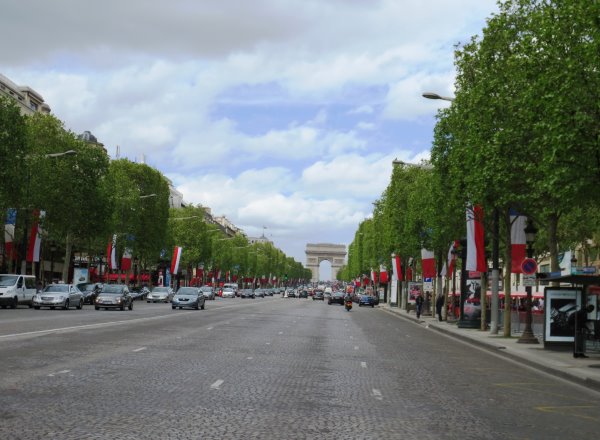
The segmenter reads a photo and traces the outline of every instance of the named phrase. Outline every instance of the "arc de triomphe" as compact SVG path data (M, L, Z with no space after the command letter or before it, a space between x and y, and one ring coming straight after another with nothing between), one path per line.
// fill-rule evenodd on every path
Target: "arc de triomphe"
M332 280L335 280L338 272L345 262L346 250L346 246L336 244L320 243L318 244L307 244L306 249L307 262L306 267L312 271L312 282L317 282L320 280L319 275L319 266L322 261L329 261L331 264Z

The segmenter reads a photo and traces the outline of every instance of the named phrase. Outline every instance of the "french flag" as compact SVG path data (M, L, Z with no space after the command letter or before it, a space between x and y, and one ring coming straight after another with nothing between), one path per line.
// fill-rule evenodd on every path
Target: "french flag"
M5 252L8 259L12 260L16 259L16 254L13 245L14 238L15 234L15 230L17 210L15 208L11 208L7 210L7 214L5 222L5 228L4 232L5 242Z
M449 278L452 274L454 269L454 265L456 257L455 252L459 246L459 241L454 241L450 246L448 253L447 259L447 263L444 264L441 275Z
M467 208L466 213L467 235L467 253L466 270L477 272L487 272L487 264L485 256L483 219L484 215L483 209L480 205L476 205L471 208Z
M108 268L111 270L116 270L117 268L116 251L116 244L117 236L118 235L114 234L111 241L109 238L109 242L107 246L107 252L106 250Z
M392 262L393 274L394 280L399 281L403 281L403 276L401 266L400 256L395 254L392 254Z
M34 216L35 220L32 226L30 238L27 255L27 262L40 262L41 236L42 230L40 225L40 221L45 217L45 211L34 210Z
M422 268L423 278L432 278L436 276L435 265L435 261L434 252L423 248L421 251L422 264Z
M527 221L527 217L519 214L515 211L511 209L510 211L511 229L511 255L512 259L511 270L512 273L522 273L521 265L526 256L526 237L524 229L525 229Z
M132 257L132 251L131 249L126 247L122 256L121 263L121 270L126 271L130 270L131 269Z
M173 274L177 274L179 267L180 260L182 251L182 247L175 246L173 256L171 263L171 273Z

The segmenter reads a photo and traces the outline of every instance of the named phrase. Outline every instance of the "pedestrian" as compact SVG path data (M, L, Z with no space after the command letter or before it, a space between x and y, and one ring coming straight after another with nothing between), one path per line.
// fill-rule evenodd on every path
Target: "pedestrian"
M573 356L576 358L585 358L589 357L585 354L585 345L587 326L586 327L587 318L588 314L594 310L594 306L592 304L588 304L585 308L583 306L580 310L576 312L575 319L575 330L574 351Z
M416 308L416 315L419 320L420 317L422 308L424 300L421 294L418 294L415 300Z
M438 320L440 321L444 320L442 318L442 310L444 306L444 297L443 295L439 295L436 301L436 312L438 316Z

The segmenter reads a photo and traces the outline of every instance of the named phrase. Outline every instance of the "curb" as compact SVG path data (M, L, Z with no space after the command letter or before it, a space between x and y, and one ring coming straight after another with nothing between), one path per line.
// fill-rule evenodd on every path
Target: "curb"
M427 324L427 328L462 341L467 342L478 347L497 354L522 364L544 372L550 375L587 387L596 391L600 392L600 380L594 379L587 377L581 377L569 372L550 367L541 360L537 361L532 360L515 353L506 350L507 346L497 345L491 342L487 342L472 338L465 334L446 330L436 325L431 325L414 317L404 315L388 308L380 307L385 312L420 325Z

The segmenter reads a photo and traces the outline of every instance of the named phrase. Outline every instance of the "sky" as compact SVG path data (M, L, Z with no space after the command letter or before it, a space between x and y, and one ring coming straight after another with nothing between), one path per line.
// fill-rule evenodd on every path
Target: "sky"
M389 184L394 159L415 163L429 158L436 112L449 103L421 97L426 90L452 97L455 74L453 55L455 47L482 33L488 18L499 9L493 0L105 0L0 0L0 39L2 50L0 72L19 85L27 85L42 95L54 115L76 134L89 129L115 158L118 145L121 157L148 163L170 178L186 202L210 207L214 215L224 215L249 236L266 235L279 249L304 264L306 243L350 244L360 222L372 215L373 204Z

